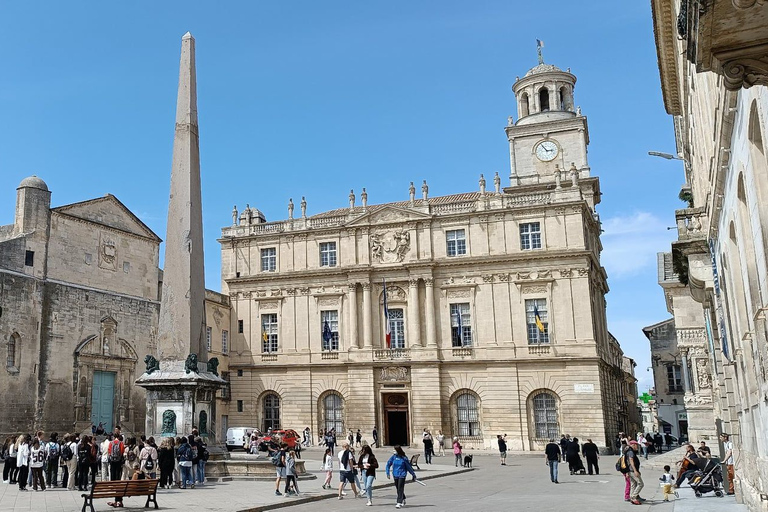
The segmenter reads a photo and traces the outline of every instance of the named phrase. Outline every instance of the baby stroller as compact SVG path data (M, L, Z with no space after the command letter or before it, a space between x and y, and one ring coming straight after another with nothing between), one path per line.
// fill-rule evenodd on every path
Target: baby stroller
M724 493L722 485L723 480L720 460L716 458L701 458L695 460L697 469L689 478L689 482L691 487L694 491L696 497L699 498L704 494L714 492L717 497L723 497Z

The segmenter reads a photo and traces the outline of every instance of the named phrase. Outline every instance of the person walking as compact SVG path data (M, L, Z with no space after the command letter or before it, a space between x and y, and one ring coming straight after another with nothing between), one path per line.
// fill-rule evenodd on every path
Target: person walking
M374 445L377 449L379 446L379 441L378 432L376 427L374 424L372 431L372 437L374 444Z
M344 441L342 444L342 450L339 451L338 456L340 464L340 482L338 490L338 499L340 500L344 498L343 489L347 481L351 485L354 497L358 496L358 491L355 484L354 467L356 463L348 441Z
M665 465L663 469L664 469L664 473L659 479L661 483L663 490L663 501L670 501L670 498L673 494L673 485L675 480L671 473L671 468L669 465Z
M453 451L455 458L455 466L458 467L459 463L462 462L462 447L457 437L453 437ZM463 467L463 462L462 465Z
M438 449L438 455L441 456L445 456L444 446L445 442L445 437L442 433L442 431L438 431L438 433L436 437Z
M365 493L368 499L366 506L372 506L372 492L376 474L376 470L379 466L378 462L370 446L366 445L361 449L360 458L358 462L358 466L361 472L363 479Z
M593 476L593 468L594 470L594 474L599 475L599 468L598 464L599 454L599 450L596 444L593 443L591 439L587 439L587 443L583 444L582 451L587 461L588 474Z
M648 458L648 452L647 441L645 435L641 432L637 434L637 443L642 454L647 461Z
M433 439L429 431L425 431L423 437L425 461L427 464L431 464L433 449Z
M671 451L672 445L672 437L669 433L665 433L664 437L664 441L666 445L667 451Z
M333 469L333 462L334 454L330 448L326 448L323 460L322 470L326 472L326 477L324 482L322 486L323 489L332 489L331 485Z
M357 429L355 436L356 443L356 447L362 447L362 435L360 429Z
M662 454L663 439L660 433L656 432L653 437L653 439L655 447L655 451L660 454L661 452Z
M567 460L567 447L570 440L570 436L565 434L562 434L559 443L561 451L562 461L562 462L566 462Z
M639 446L637 441L632 440L629 444L629 448L624 456L627 458L627 465L629 469L629 477L631 486L630 491L630 502L634 505L641 505L645 500L640 497L640 493L644 486L644 483L640 471L640 461L637 455L637 450Z
M506 465L507 449L506 438L506 434L502 435L497 435L497 440L500 456L501 465Z
M285 461L285 465L286 475L284 495L287 497L292 495L299 496L300 494L297 482L297 474L295 466L295 453L292 449L286 452Z
M406 496L404 490L406 477L411 474L414 482L417 478L408 458L400 446L396 445L394 448L394 454L391 456L386 465L386 475L389 480L390 476L390 468L392 471L392 475L395 481L395 485L397 492L396 508L402 508L406 502Z
M545 461L549 468L551 482L559 485L558 476L558 465L561 458L561 450L559 446L552 437L545 448Z
M725 454L722 460L726 466L728 481L728 490L726 494L733 495L735 491L734 484L735 473L734 469L733 446L733 442L730 441L729 434L723 433L720 436L720 440L722 441Z

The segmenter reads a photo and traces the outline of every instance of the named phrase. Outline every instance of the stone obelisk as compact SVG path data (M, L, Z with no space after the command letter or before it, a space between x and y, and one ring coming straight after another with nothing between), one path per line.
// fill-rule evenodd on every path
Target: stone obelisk
M188 434L196 426L201 434L214 438L215 391L226 383L218 376L215 359L208 361L205 339L205 291L200 169L195 60L195 39L188 33L182 37L182 43L167 228L165 243L165 260L158 332L158 356L148 355L145 359L146 371L136 382L147 390L146 434L158 437Z

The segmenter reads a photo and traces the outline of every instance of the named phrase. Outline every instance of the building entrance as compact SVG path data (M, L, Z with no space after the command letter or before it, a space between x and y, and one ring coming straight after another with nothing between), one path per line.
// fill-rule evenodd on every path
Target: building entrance
M408 398L406 394L401 393L383 394L384 416L385 431L384 434L384 444L391 446L397 445L408 446L410 437L409 435Z
M93 375L92 402L91 423L97 426L101 425L105 432L111 432L113 428L113 410L115 379L115 372L107 372L95 371Z

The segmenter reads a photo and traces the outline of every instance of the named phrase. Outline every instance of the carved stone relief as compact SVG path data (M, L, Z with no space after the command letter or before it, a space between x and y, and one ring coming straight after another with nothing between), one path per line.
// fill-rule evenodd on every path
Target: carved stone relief
M707 389L711 387L711 376L707 367L707 359L698 359L696 362L696 368L698 380L698 384L700 389Z
M335 296L331 297L322 297L318 298L318 305L321 306L338 306L339 304L339 297Z
M260 310L277 310L278 308L278 302L276 301L261 301L260 303L259 301L259 306Z
M114 239L103 233L100 236L100 244L98 253L99 255L99 267L105 269L115 271L117 268L117 248Z
M399 301L406 301L407 295L405 291L401 287L393 285L387 285L386 289L387 297L388 302ZM383 303L383 290L380 298L380 302Z
M380 233L371 233L369 237L371 256L372 261L380 263L391 263L402 262L410 249L410 233L405 230L393 230Z
M471 298L471 290L467 289L452 289L447 291L447 298L451 299L460 298Z
M388 367L381 368L379 379L380 381L401 382L406 382L410 380L410 375L407 367L397 367L392 366Z
M545 285L528 284L521 287L521 293L528 294L538 294L547 292L547 286Z

